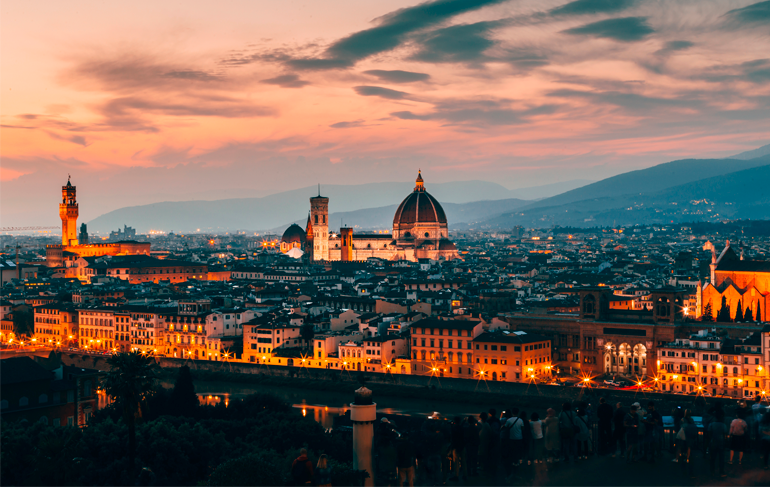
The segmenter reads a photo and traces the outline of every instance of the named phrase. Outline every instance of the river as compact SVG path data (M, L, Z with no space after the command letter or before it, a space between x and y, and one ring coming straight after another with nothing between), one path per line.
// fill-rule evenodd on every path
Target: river
M276 396L302 411L303 416L309 415L326 428L332 428L335 416L344 415L349 408L349 403L353 401L353 388L349 394L337 392L326 392L285 386L247 385L239 383L195 381L195 387L202 404L215 405L224 401L226 405L231 399L238 399L257 393L270 394ZM493 404L453 403L398 397L374 396L378 413L387 414L426 417L437 411L444 417L465 416L487 410L491 407L497 407L499 412L500 405ZM173 383L164 381L163 386L169 388L173 387Z

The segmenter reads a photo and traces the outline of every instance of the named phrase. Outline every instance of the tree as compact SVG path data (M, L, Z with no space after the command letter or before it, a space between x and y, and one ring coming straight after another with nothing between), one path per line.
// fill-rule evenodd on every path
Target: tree
M122 416L128 427L129 468L133 470L136 453L136 419L142 415L142 406L152 389L156 376L155 363L153 358L135 352L114 354L107 360L110 370L104 380L103 385L107 394L115 399L117 407L121 410Z
M743 318L743 321L748 323L754 321L751 309L750 305L746 307Z
M16 336L32 336L34 333L34 317L32 312L28 310L17 309L12 312L13 325Z
M315 335L314 325L310 323L306 323L301 326L300 330L301 338L306 342L306 349L310 345L310 341L312 341Z
M756 309L754 321L756 322L760 322L762 321L761 310L761 303L759 302L757 302L757 309Z
M742 300L739 299L737 307L733 321L739 321L743 319L743 313Z
M717 318L717 322L727 322L731 321L731 313L729 304L728 304L725 296L723 296L721 306Z
M177 377L170 399L170 405L172 413L179 416L194 417L200 403L194 387L193 378L189 367L185 365L180 368Z
M714 319L712 307L710 302L707 302L707 303L704 308L702 316L702 321L714 322Z

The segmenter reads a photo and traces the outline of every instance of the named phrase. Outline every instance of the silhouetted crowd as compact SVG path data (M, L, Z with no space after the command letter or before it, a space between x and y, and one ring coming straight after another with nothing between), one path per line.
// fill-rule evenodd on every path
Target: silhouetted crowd
M434 412L419 428L398 428L394 421L383 417L375 428L376 485L438 485L463 481L476 476L486 477L472 482L476 484L519 483L575 463L588 461L596 455L609 456L628 463L663 461L661 451L667 451L666 460L680 463L683 472L693 477L697 463L708 464L711 474L725 477L725 463L741 469L751 453L758 453L761 466L767 469L770 452L770 413L759 397L750 406L744 401L737 402L729 422L720 402L707 408L703 417L693 417L691 410L676 407L666 425L654 402L635 403L626 408L621 404L609 405L602 397L595 411L588 402L564 403L558 410L550 407L542 418L538 412L527 412L513 406L499 413L494 409L466 417L456 417L450 421Z

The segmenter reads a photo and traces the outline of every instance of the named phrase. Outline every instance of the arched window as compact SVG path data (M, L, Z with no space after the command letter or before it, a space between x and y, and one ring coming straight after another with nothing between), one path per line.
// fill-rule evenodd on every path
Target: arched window
M19 406L21 407L28 406L29 402L27 397L23 397L19 399Z
M452 362L454 357L453 351L452 353L451 351L447 353L448 361Z
M733 374L738 374L738 369L737 367L733 367Z
M47 394L41 394L39 397L39 403L41 404L46 403L48 402L48 398Z
M421 360L425 361L426 359L426 352L427 351L423 350L421 352Z
M466 355L466 359L467 363L472 363L472 355L471 353L467 353Z
M411 232L407 232L409 231L405 232L404 236L407 237L411 237Z
M587 314L593 314L595 311L595 299L593 295L589 295L584 298L583 307L583 312Z
M42 416L39 420L39 422L45 425L48 425L48 417L46 416Z
M429 232L425 232L424 236L427 238L430 236Z
M319 219L317 213L315 216L315 223L317 224L319 223Z
M0 409L7 409L9 406L9 402L6 400L0 400Z

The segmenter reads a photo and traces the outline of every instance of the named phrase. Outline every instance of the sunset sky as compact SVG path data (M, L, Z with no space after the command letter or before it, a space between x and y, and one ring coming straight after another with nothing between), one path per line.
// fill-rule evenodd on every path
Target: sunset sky
M516 188L574 179L597 179L675 159L725 156L770 143L770 1L520 0L440 0L423 3L391 0L277 1L26 1L0 2L1 113L0 214L3 225L56 225L59 188L71 173L80 195L83 222L115 208L168 200L221 198L249 193L255 196L315 184L411 181L419 167L429 181L485 180Z

